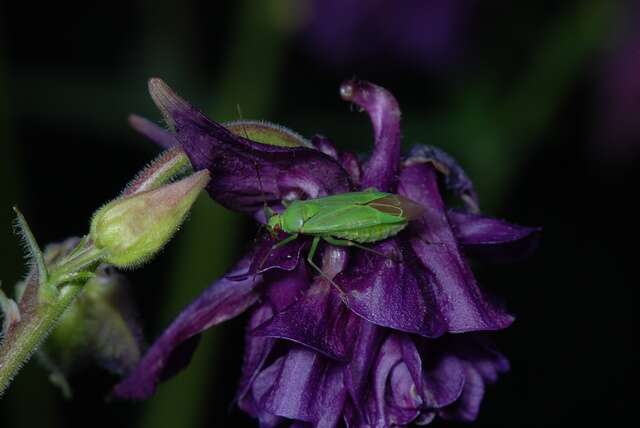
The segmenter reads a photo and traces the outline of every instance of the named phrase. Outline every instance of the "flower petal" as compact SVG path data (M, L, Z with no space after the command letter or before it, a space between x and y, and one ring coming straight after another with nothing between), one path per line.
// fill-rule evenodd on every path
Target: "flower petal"
M345 385L348 391L350 399L348 420L350 421L349 426L361 426L365 420L367 391L370 369L386 334L385 330L367 321L362 321L359 333L354 346L353 356L349 364L344 368L345 378Z
M290 193L296 190L303 195L314 197L350 191L351 187L349 176L335 159L317 150L306 147L287 147L258 143L234 134L223 126L212 121L179 97L160 79L151 79L149 84L151 95L169 123L175 129L175 137L190 158L195 170L208 169L211 173L212 179L207 189L212 198L227 208L251 214L261 211L265 204L276 205Z
M414 221L409 232L415 235L410 240L413 250L431 276L429 291L435 305L430 308L430 316L444 323L448 332L461 332L481 330L493 330L505 328L512 323L513 318L483 296L467 263L461 253L446 215L444 204L439 192L435 168L429 163L417 163L404 168L401 173L399 190L401 194L423 205L425 209L422 219Z
M477 334L461 335L452 339L449 344L449 352L455 353L463 364L465 381L461 395L457 400L439 411L440 416L446 419L465 422L474 421L477 417L487 384L495 383L499 374L509 371L509 362L504 356L493 349L484 336Z
M479 372L474 367L467 365L464 370L465 374L465 383L460 398L455 402L439 411L439 415L445 419L450 420L464 422L469 422L473 421L477 418L485 390L485 384Z
M400 159L400 110L397 102L393 95L385 89L368 82L351 80L342 84L340 88L341 97L346 101L351 101L368 112L373 126L375 145L372 155L364 166L364 173L361 184L362 188L375 188L381 191L394 191L397 180L397 171Z
M256 411L253 404L250 400L246 400L247 394L252 384L260 372L267 358L273 347L275 341L273 339L247 334L245 340L245 349L242 370L242 375L239 384L237 398L239 402L245 401L244 405L240 402L240 407L253 415ZM263 304L255 310L252 314L247 327L247 331L251 331L269 319L273 316L273 311L270 304ZM254 411L249 411L250 406Z
M271 390L279 375L284 361L284 357L280 357L271 365L259 373L251 385L251 394L239 402L239 407L251 415L260 419L260 427L270 428L278 426L282 422L282 418L273 414L266 409L264 404L268 397Z
M176 146L178 143L174 135L147 119L132 113L129 117L129 125L138 132L157 144L161 147L167 149Z
M521 259L531 254L537 244L541 228L519 226L501 220L474 214L450 211L448 217L460 244L468 255L490 261L499 262L506 262Z
M290 340L304 345L336 360L348 361L351 355L351 349L355 339L361 319L348 310L332 286L325 279L317 279L307 291L303 298L275 316L252 332L256 336L263 336Z
M282 272L274 271L268 272L264 274L264 281L267 286L264 295L271 305L276 313L284 310L296 302L303 296L305 291L309 288L309 277L306 264L300 263L293 271L283 274Z
M276 246L277 242L272 239L269 234L264 234L258 240L254 249L253 261L248 272L249 276L274 270L292 271L298 266L303 248L310 242L302 237L286 245L279 247Z
M472 334L470 335L463 335L457 336L453 342L457 349L457 354L466 361L473 365L477 371L481 374L484 381L492 384L496 382L499 375L510 371L510 364L507 358L497 351L495 349L493 345L486 336L479 334Z
M419 415L422 402L419 389L415 381L421 382L421 361L416 349L411 340L407 335L392 334L387 338L382 346L372 369L373 380L372 385L372 401L369 407L370 413L368 419L375 426L388 426L405 425L411 422Z
M271 389L265 402L265 409L272 414L301 421L312 422L315 427L334 427L341 418L346 395L341 367L333 364L327 359L318 353L301 346L292 346L280 364L277 378L273 381Z
M397 238L384 241L371 248L389 257L376 255L369 252L357 251L351 266L336 277L335 281L345 292L343 297L346 304L350 309L370 322L380 326L431 337L437 337L446 331L447 326L440 313L437 297L433 292L432 279L422 265L405 240Z
M444 346L441 344L443 339L435 340L422 340L420 343L420 353L423 357L423 364L424 374L422 394L425 401L426 406L431 409L438 409L449 405L457 400L461 395L465 382L465 374L463 362L446 347L446 340Z
M176 373L187 365L195 348L195 339L200 332L213 326L236 316L244 311L259 298L259 294L255 291L255 287L261 283L262 278L253 276L241 281L232 281L224 277L213 284L182 312L163 334L158 338L128 377L115 387L114 392L115 397L134 399L145 399L152 395L158 382L166 379ZM230 275L238 275L248 270L252 257L245 257L235 266Z
M409 156L405 164L406 166L416 163L422 163L429 162L433 164L439 172L445 176L445 184L448 190L452 191L456 196L460 197L465 204L466 208L471 212L479 212L479 202L478 197L472 182L464 170L453 157L441 149L433 146L421 145L414 145L410 151Z

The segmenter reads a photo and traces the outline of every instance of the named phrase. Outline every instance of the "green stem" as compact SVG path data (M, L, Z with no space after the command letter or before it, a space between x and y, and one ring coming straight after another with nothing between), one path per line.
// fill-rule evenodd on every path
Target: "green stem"
M14 329L9 332L0 346L0 396L4 393L19 370L27 361L47 336L60 317L82 288L82 284L71 284L62 288L58 298L54 303L41 305L30 318L17 324Z
M53 287L56 287L66 282L72 282L67 280L67 279L83 273L88 268L102 258L104 253L92 245L76 253L71 257L65 260L64 264L50 274L49 284Z
M88 278L79 271L93 265L92 273L101 259L101 252L90 245L88 248L79 252L65 263L54 268L44 284L39 284L38 275L31 274L28 280L27 288L20 302L21 320L14 325L9 327L0 346L0 396L4 393L19 370L29 359L48 335L68 307L82 289ZM64 278L73 278L75 282L64 284ZM54 293L47 292L45 299L42 290L58 290Z

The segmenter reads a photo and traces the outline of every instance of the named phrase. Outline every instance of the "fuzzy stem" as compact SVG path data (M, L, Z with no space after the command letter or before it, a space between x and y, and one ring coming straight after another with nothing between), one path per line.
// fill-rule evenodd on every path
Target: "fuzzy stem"
M48 335L66 309L82 289L82 284L68 284L61 289L57 299L53 302L43 304L28 318L16 324L15 328L10 330L0 345L0 396L4 393L17 373Z
M76 253L64 263L54 268L44 284L40 284L38 274L32 273L28 280L24 294L20 301L21 320L6 331L4 338L0 344L0 397L4 393L19 370L29 359L57 323L67 308L73 301L81 290L89 277L88 273L93 273L102 257L102 253L90 244L88 247ZM44 295L42 290L55 290ZM66 282L65 278L73 278Z

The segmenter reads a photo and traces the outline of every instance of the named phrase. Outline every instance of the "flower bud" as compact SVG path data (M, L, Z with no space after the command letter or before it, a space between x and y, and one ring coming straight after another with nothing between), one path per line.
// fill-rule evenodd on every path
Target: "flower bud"
M191 164L186 154L179 148L172 148L165 151L140 172L126 187L120 196L128 196L157 188L170 182L174 178L187 172L191 172Z
M64 395L68 397L72 394L66 378L82 370L98 366L112 373L121 375L132 369L139 360L142 352L142 334L135 308L129 290L129 284L125 277L109 265L100 265L96 272L96 276L87 282L82 293L69 307L39 352L40 360L51 372L50 379L62 389Z
M7 333L10 328L21 320L21 316L20 311L16 302L12 299L8 298L0 287L0 316L3 316L4 318L0 332L0 338Z
M209 182L209 172L203 170L177 182L151 190L123 197L109 203L101 208L95 213L91 223L90 236L97 248L105 252L105 261L118 267L129 267L141 264L149 259L168 242L181 223L200 192Z

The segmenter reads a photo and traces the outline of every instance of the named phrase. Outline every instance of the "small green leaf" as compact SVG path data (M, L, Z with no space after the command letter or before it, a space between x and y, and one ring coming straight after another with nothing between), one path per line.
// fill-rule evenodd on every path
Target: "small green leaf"
M16 214L16 223L18 231L24 242L30 258L37 268L39 285L43 286L47 282L48 274L43 254L34 237L30 229L26 220L18 208L14 206L13 208Z

